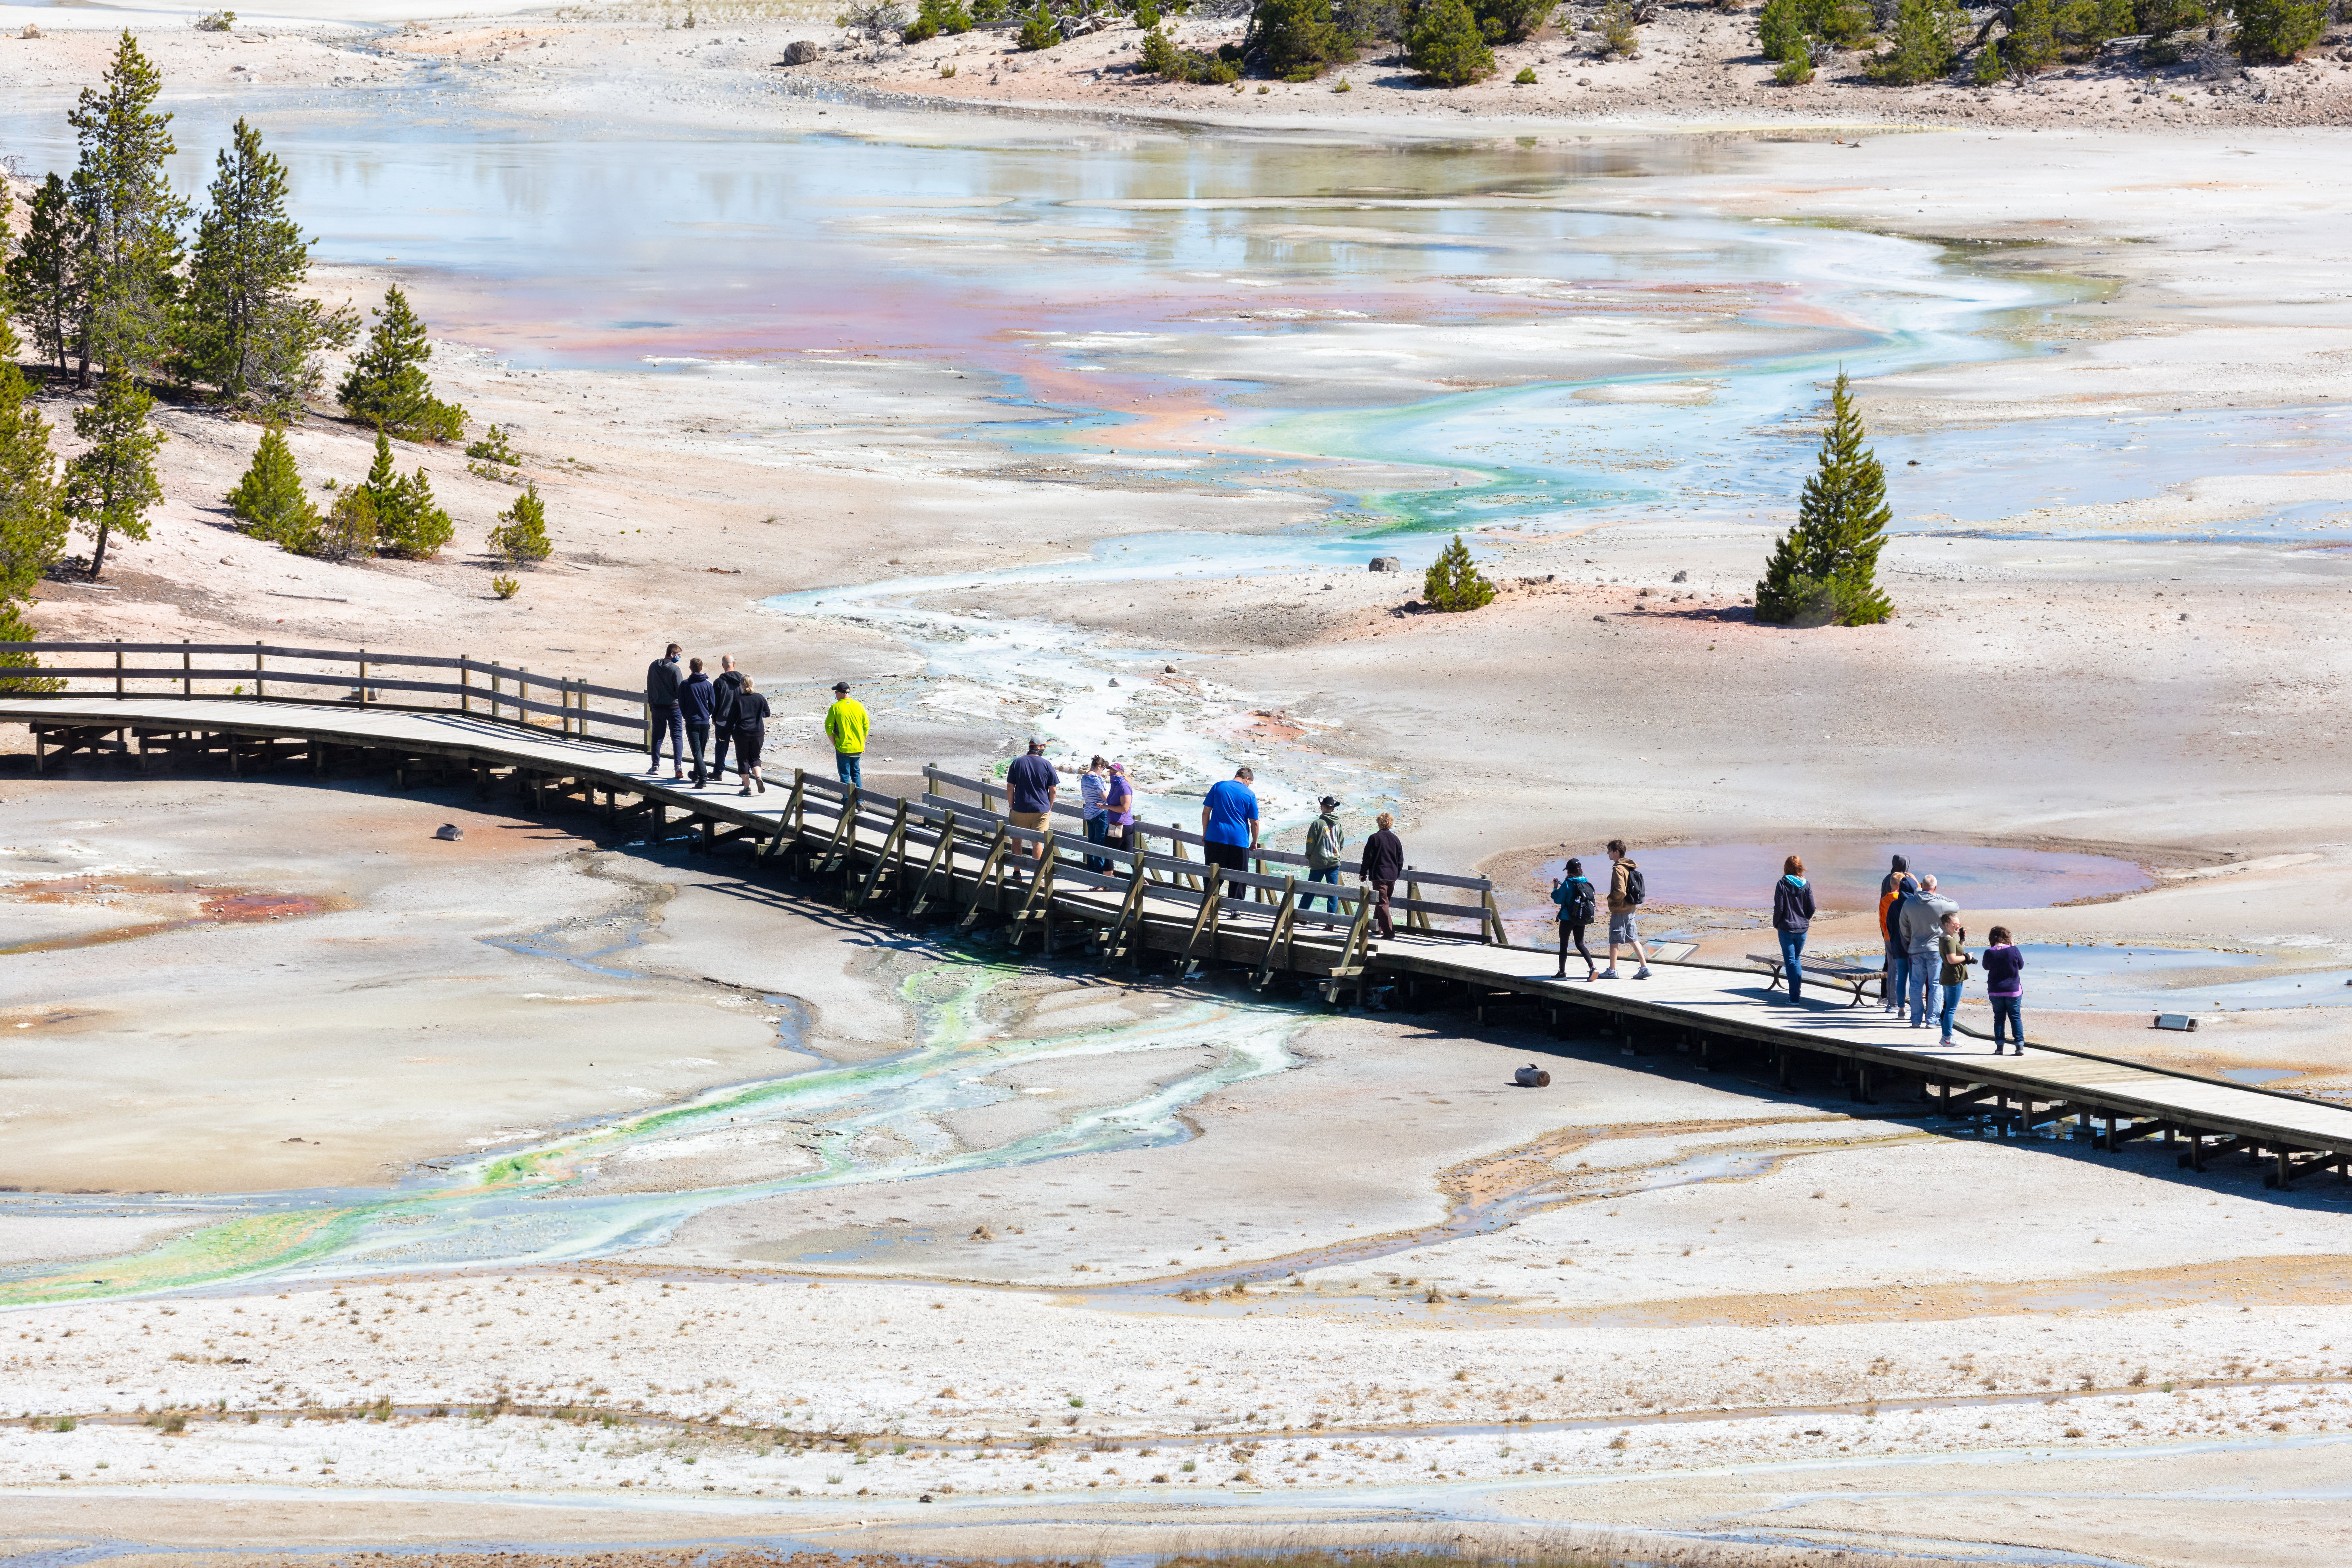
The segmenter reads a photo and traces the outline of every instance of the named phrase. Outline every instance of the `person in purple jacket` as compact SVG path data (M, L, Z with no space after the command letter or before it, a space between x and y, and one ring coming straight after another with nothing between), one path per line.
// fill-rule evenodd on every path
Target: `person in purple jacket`
M1793 1003L1801 997L1801 954L1809 931L1810 921L1816 912L1814 898L1805 878L1802 859L1792 854L1785 858L1783 876L1774 884L1772 924L1778 933L1790 999Z
M1994 926L1989 932L1989 943L1982 959L1988 998L1992 1007L1995 1056L2003 1054L2004 1027L2020 1057L2023 1050L2021 1018L2021 971L2026 962L2021 949L2013 944L2011 931L2004 926Z

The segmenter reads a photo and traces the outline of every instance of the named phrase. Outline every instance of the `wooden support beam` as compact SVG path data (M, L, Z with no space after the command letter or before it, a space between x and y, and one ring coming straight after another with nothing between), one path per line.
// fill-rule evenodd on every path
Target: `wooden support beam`
M970 930L977 921L991 876L997 875L1001 881L1003 862L1012 842L1008 825L1000 824L993 837L991 847L975 879L971 900L959 923L959 930Z
M1224 884L1221 879L1212 879L1204 890L1201 906L1179 963L1180 977L1190 978L1193 972L1195 954L1204 930L1208 931L1210 957L1214 958L1217 931L1217 919Z
M908 918L919 918L925 913L930 901L930 890L935 878L940 876L944 868L947 882L945 895L952 901L952 858L956 835L955 813L951 809L943 813L943 821L937 831L939 835L919 882L915 888L907 910Z
M1294 927L1297 902L1295 877L1286 877L1269 935L1262 963L1253 983L1255 988L1263 989L1269 984L1276 963L1277 954L1287 943Z

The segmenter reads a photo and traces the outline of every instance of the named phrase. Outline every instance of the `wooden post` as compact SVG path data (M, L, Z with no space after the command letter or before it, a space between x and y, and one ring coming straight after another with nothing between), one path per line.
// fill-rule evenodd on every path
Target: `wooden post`
M461 713L470 713L470 670L468 667L470 656L460 654L459 677Z
M499 667L493 665L490 672L489 704L489 716L494 721L498 720L499 704L499 698L500 689Z
M362 647L357 652L357 664L360 701L363 708L369 700L369 695L367 684L367 664L365 649Z
M184 650L183 658L184 679L183 677L184 697L192 696L193 690L192 677L187 673L191 668L191 654L187 651L190 639L182 639Z
M1408 929L1425 931L1433 930L1429 917L1425 911L1408 910L1406 922ZM1408 866L1407 900L1417 903L1423 898L1417 881L1409 875L1414 868Z
M114 649L114 667L116 671L114 694L119 698L124 696L124 681L121 673L123 667L123 654L118 638Z
M915 888L908 908L908 918L919 917L929 905L931 881L944 865L947 871L949 901L952 900L952 860L955 834L955 814L951 808L944 811L938 839L919 882Z
M1482 925L1481 942L1492 944L1507 944L1507 938L1491 887L1482 893L1486 918Z
M1268 938L1265 956L1254 984L1262 990L1269 982L1275 966L1277 950L1283 947L1294 926L1296 904L1296 877L1286 877L1276 913Z
M266 700L265 664L262 644L257 641L256 645L255 662L255 696L257 700Z
M981 900L985 895L990 876L995 872L1001 876L1000 868L1011 843L1009 824L999 823L991 847L977 875L971 900L959 924L959 929L969 930L976 921L981 907Z

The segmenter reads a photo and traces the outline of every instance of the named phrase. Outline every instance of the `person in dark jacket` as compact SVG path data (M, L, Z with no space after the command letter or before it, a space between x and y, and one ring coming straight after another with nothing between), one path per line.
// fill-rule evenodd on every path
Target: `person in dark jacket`
M659 773L662 742L666 734L669 738L675 778L682 781L686 776L683 765L683 725L677 708L677 694L685 675L679 665L680 645L670 643L664 656L648 665L645 700L648 718L649 776Z
M1379 934L1383 940L1394 938L1390 904L1394 886L1405 867L1402 842L1392 830L1393 820L1391 813L1382 812L1376 816L1377 830L1365 840L1360 861L1360 880L1371 891Z
M1559 961L1554 979L1565 979L1566 956L1571 942L1588 966L1588 983L1597 979L1597 967L1585 943L1585 931L1597 909L1597 896L1592 883L1584 876L1580 859L1572 858L1566 861L1564 878L1552 882L1551 898L1559 909Z
M1908 947L1900 931L1900 910L1904 900L1918 891L1918 884L1909 873L1906 856L1893 855L1890 869L1881 882L1878 921L1885 943L1882 991L1883 1010L1895 1015L1901 1012L1908 976Z
M698 658L689 660L689 673L678 689L677 707L693 760L691 784L698 788L706 784L704 760L712 721L714 686L703 670L703 661Z
M754 679L748 674L743 674L733 704L733 734L740 773L744 782L739 794L745 795L766 791L760 766L765 724L772 712L766 697L756 690Z
M733 705L744 678L736 670L732 656L721 656L720 673L712 679L711 721L712 730L712 750L709 775L714 782L723 781L733 727Z
M1989 944L1982 958L1988 999L1992 1008L1995 1056L2003 1054L2004 1026L2017 1055L2023 1054L2021 1018L2022 970L2026 957L2014 943L2010 930L2003 926L1993 926L1989 932Z
M1814 898L1807 881L1801 858L1792 854L1785 858L1783 874L1774 886L1772 923L1779 935L1784 977L1791 1003L1801 999L1801 955L1811 919L1816 913Z

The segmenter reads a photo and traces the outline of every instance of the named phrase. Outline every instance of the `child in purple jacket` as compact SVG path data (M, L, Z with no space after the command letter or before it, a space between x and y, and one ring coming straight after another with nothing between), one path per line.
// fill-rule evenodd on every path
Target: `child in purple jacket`
M2021 1022L2021 972L2025 962L2021 950L2013 944L2008 928L1995 925L1989 933L1990 944L1983 954L1982 964L1993 1016L1994 1055L2001 1055L2005 1026L2017 1055L2022 1056L2023 1047Z

